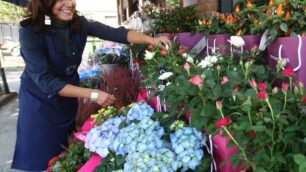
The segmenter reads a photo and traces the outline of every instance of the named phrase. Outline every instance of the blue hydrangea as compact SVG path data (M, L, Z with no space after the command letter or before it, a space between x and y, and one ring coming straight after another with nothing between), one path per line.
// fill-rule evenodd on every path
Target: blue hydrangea
M150 118L153 115L154 111L150 106L145 103L136 103L138 104L134 104L130 110L128 111L127 116L127 120L129 121L138 120L140 121L146 118Z
M108 147L114 140L118 134L120 130L119 131L119 126L124 119L125 121L125 117L114 117L116 118L111 118L106 121L101 125L97 126L90 130L86 137L85 142L85 147L89 149L90 151L95 152L104 158L108 155L109 151Z
M110 148L112 150L117 154L125 155L127 153L139 152L150 151L157 149L162 148L164 143L161 139L162 135L164 135L164 129L160 126L159 122L151 120L152 119L145 119L141 121L138 124L132 123L128 126L125 128L121 129L117 137L114 141Z
M195 128L186 127L176 131L176 132L170 135L171 144L173 149L177 156L178 167L181 168L182 166L182 171L186 171L190 169L194 170L200 163L204 155L202 147L205 145L206 137L200 132L195 129Z
M128 154L127 159L126 157L126 162L124 165L124 172L138 172L136 171L143 172L175 172L178 168L176 160L176 157L174 153L168 149L162 148L164 149L160 149L152 151L148 151L140 153L141 152L136 152L132 154Z

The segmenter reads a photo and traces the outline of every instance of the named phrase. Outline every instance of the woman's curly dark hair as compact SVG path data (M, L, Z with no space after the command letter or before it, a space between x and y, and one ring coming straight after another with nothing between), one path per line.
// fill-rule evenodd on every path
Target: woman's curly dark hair
M43 32L45 28L44 22L46 14L48 17L53 18L52 8L53 8L57 1L58 0L30 0L27 6L27 9L25 17L19 24L23 27L27 26L31 26L32 29L37 32ZM77 13L75 10L73 18L71 22L71 30L74 32L78 32L80 29L80 17Z

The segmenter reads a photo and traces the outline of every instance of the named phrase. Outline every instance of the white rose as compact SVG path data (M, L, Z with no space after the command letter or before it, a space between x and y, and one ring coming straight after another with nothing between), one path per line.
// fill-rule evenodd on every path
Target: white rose
M160 80L165 80L172 76L174 74L171 72L166 72L164 73L157 78Z
M145 50L145 58L143 59L147 60L151 60L155 55L155 52L152 52Z
M245 41L241 38L243 37L237 36L231 36L229 41L228 39L228 43L229 42L233 45L239 48L240 47L244 46L245 45Z

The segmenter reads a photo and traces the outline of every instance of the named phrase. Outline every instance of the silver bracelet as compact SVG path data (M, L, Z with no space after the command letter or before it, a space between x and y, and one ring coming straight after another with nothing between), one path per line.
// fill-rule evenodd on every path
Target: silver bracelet
M95 89L93 89L92 93L91 91L90 99L93 103L94 102L98 99L99 94L99 90Z

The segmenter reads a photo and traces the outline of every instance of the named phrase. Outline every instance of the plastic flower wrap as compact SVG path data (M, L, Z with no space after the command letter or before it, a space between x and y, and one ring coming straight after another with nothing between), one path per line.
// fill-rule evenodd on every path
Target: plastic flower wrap
M110 148L118 155L118 154L123 155L127 153L150 151L160 148L163 146L163 142L160 137L164 134L164 129L160 126L159 122L152 120L148 118L143 120L139 123L138 124L132 123L130 125L125 128L121 129L117 137L114 141Z
M181 129L170 135L170 139L171 141L172 147L177 156L178 168L182 167L182 171L186 171L189 169L195 170L195 169L200 163L204 155L202 148L205 145L206 137L203 136L201 132L198 131L194 128L186 127Z
M177 170L177 166L176 157L174 153L168 149L160 149L156 150L142 153L137 152L132 154L127 155L126 162L124 165L124 172L153 172L174 172Z
M90 151L95 152L101 156L103 158L107 156L109 152L108 148L110 144L112 144L119 132L119 126L121 123L125 118L126 117L114 117L116 118L111 118L106 121L100 126L95 127L92 129L90 131L87 135L85 141L85 147L89 149Z
M127 120L129 121L138 120L140 121L146 118L150 118L153 115L154 111L150 106L145 103L136 103L138 104L134 104L128 112L127 115Z

